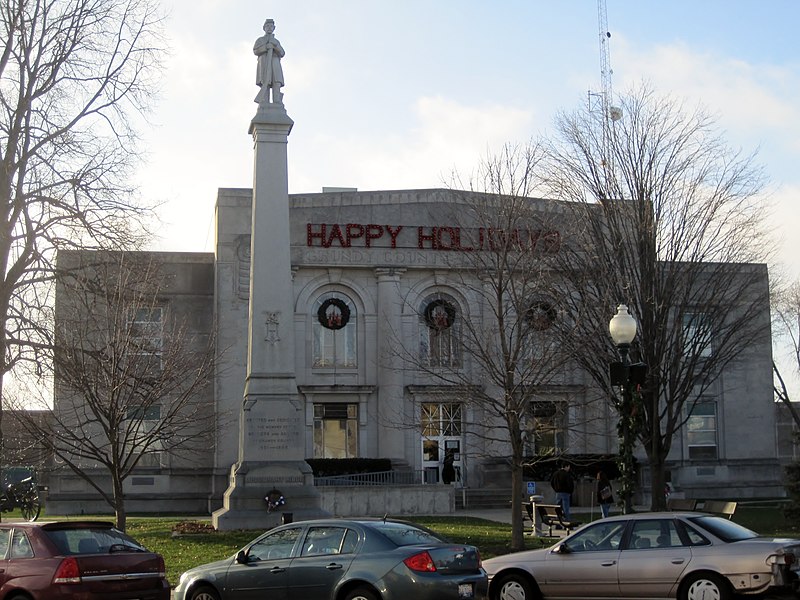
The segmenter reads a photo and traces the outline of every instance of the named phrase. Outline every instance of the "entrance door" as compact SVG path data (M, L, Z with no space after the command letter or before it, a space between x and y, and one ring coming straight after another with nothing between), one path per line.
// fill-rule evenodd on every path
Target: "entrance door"
M453 481L457 486L463 486L462 419L462 405L458 403L422 403L421 408L420 420L421 424L421 435L422 466L424 474L424 482L429 484L442 482L442 469L447 452L452 453L454 470Z

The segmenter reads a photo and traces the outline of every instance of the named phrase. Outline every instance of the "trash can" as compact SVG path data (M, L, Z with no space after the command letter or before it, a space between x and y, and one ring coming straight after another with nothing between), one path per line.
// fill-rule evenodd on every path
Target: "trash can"
M544 495L530 495L529 500L532 511L532 517L533 521L532 528L532 535L537 536L542 536L542 522L536 506L537 503L542 503L544 499Z
M284 524L288 524L293 522L293 513L289 512L285 512L281 513L281 523Z

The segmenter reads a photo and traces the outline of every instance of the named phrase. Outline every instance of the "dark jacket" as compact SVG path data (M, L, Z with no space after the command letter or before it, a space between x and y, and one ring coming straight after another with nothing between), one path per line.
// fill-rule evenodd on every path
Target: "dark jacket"
M551 479L551 483L553 490L557 493L573 493L574 489L574 483L571 474L565 469L561 468L554 473Z

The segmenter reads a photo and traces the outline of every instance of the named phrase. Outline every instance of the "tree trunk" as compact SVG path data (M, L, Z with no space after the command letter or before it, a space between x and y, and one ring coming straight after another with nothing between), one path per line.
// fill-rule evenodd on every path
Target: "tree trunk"
M114 505L117 529L124 532L126 528L127 515L125 505L125 501L123 487L123 480L119 477L117 473L112 473L114 500Z
M511 471L512 491L511 505L512 517L511 522L512 526L511 547L512 551L524 550L524 542L522 510L523 490L523 469L521 465L521 457L514 456L512 459Z
M664 448L663 441L660 435L655 435L649 441L645 446L650 466L650 480L651 502L650 507L652 511L661 511L666 509L666 498L665 491L666 485L665 470L665 466L668 450Z

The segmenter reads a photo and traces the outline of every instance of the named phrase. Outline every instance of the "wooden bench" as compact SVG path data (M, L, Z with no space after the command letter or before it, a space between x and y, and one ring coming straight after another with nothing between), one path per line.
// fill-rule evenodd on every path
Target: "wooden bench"
M737 506L737 502L724 501L706 500L703 504L701 510L704 512L717 514L725 516L730 520L735 512Z
M568 535L571 530L583 524L577 521L569 521L565 519L560 505L537 504L536 508L542 523L548 527L548 536L553 538L553 528L564 529Z
M703 512L717 514L725 516L731 519L737 507L737 502L714 500L701 500L677 498L675 499L668 499L667 506L669 511L693 511L698 510Z
M667 506L668 510L673 511L695 511L697 508L697 499L677 498L669 498L667 502Z

